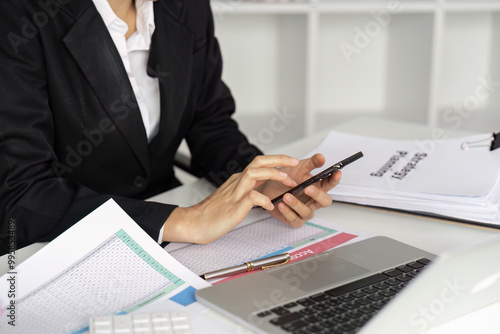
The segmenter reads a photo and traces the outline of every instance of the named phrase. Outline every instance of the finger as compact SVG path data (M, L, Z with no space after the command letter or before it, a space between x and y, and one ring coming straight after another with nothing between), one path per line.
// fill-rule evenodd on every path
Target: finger
M273 167L279 167L284 166L291 167L295 166L299 164L299 160L295 158L291 157L287 155L261 155L254 158L251 163L246 168Z
M237 185L236 193L240 196L246 193L250 190L254 188L257 182L263 180L273 180L278 181L289 187L293 187L297 185L296 182L291 179L288 174L275 168L247 168L242 172Z
M277 205L278 209L284 219L284 222L292 227L297 228L301 227L305 224L305 220L298 216L296 212L291 209L288 205L282 202Z
M306 219L304 220L311 219L314 215L314 209L304 203L294 196L290 194L286 194L283 198L285 204L289 206L301 219Z
M275 208L270 199L266 196L258 192L259 191L252 190L248 195L247 197L251 203L251 207L255 206L259 206L267 210L271 211Z
M314 207L326 207L330 205L331 205L332 201L331 197L327 192L320 189L312 185L311 185L304 190L305 194L309 196L309 197L318 204L314 205Z
M323 190L328 191L338 185L341 179L342 175L341 171L339 170L338 170L331 176L326 179L322 180L320 185Z
M317 153L312 156L312 157L307 159L301 160L301 168L308 172L309 172L315 169L323 166L326 160L324 156L321 154Z

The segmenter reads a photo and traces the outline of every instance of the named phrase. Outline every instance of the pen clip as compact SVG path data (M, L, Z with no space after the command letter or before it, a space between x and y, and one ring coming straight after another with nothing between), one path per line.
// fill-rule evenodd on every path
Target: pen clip
M261 268L262 270L269 269L269 268L281 266L286 264L289 263L290 259L290 256L287 252L286 256L287 255L285 260L284 261L284 262L279 263L271 265L266 266L262 266Z

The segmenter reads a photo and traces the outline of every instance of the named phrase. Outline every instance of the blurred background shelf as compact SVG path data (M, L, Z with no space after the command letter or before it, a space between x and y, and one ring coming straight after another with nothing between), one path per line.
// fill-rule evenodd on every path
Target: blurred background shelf
M217 35L222 49L225 63L223 77L232 90L237 102L237 119L245 132L260 146L266 150L360 116L369 116L416 122L446 129L487 132L500 131L500 0L422 0L418 1L402 0L318 0L273 2L269 1L234 1L212 0Z

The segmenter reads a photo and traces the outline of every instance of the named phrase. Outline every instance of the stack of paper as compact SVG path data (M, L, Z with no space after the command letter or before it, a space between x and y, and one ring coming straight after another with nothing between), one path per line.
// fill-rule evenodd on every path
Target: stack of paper
M327 137L311 154L318 152L324 154L327 159L325 166L329 166L359 151L363 151L364 157L344 168L341 183L329 192L334 200L395 209L440 216L490 225L500 226L500 150L490 151L488 145L475 147L464 150L461 144L489 138L489 134L477 135L464 138L448 139L401 141L359 136L332 131Z

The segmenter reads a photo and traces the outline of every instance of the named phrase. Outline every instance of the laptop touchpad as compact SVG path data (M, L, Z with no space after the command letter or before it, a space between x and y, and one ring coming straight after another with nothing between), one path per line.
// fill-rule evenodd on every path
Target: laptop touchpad
M328 253L324 253L318 256L291 264L272 270L268 270L267 273L272 276L287 283L296 289L300 289L307 292L328 287L370 271L366 269Z

